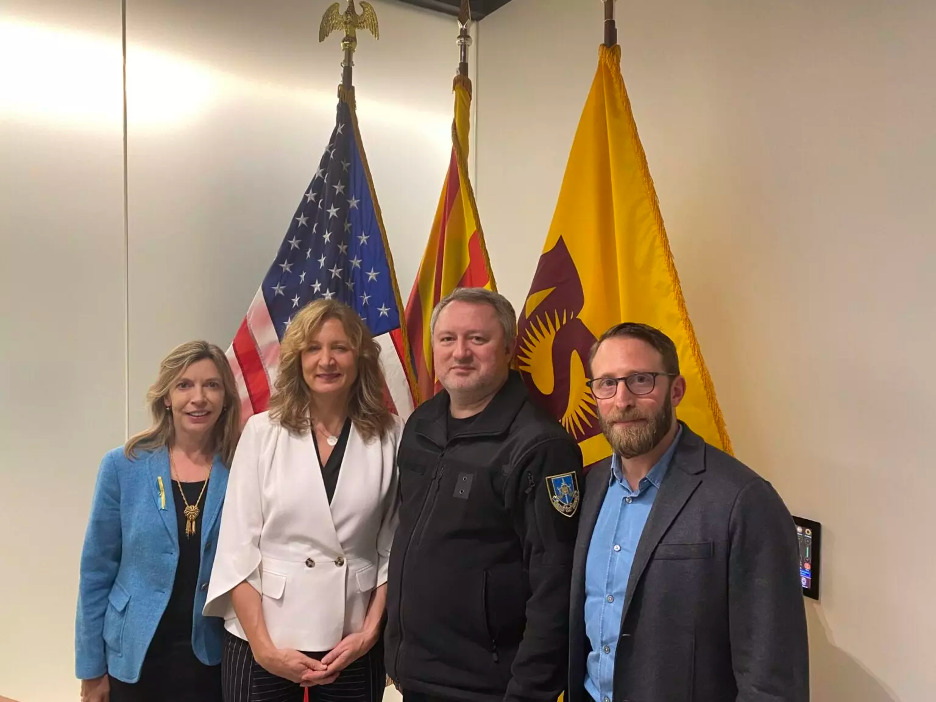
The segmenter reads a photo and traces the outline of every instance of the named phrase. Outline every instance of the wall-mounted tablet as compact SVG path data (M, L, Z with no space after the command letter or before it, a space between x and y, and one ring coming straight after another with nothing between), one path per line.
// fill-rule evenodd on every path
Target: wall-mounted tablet
M804 596L819 600L820 559L821 547L821 523L795 516L793 518L795 524L799 546L800 580Z

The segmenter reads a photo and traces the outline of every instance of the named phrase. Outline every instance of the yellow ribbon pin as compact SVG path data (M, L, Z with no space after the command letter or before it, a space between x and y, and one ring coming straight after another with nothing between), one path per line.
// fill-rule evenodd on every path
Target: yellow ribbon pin
M157 476L157 479L159 488L161 504L161 509L164 510L166 509L166 498L163 481L161 476Z

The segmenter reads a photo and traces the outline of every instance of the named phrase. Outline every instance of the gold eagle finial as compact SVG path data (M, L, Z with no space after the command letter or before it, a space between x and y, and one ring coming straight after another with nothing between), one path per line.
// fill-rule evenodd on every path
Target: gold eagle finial
M356 29L363 29L371 32L375 38L379 40L379 31L377 15L372 5L368 2L361 0L361 14L356 13L354 0L348 0L348 6L345 11L341 12L339 2L335 2L326 10L320 26L319 41L321 42L335 30L343 30L346 36L356 41Z

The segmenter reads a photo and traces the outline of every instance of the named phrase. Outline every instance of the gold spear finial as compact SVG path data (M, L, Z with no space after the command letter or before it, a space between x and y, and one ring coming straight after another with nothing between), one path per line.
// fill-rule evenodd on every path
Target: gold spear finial
M379 40L379 31L378 20L375 10L369 2L361 0L361 14L356 12L354 0L348 0L348 5L345 11L341 13L339 1L334 3L324 13L320 26L319 41L324 41L334 30L341 30L345 33L341 43L344 51L342 87L351 88L351 71L353 64L352 57L357 45L356 29L363 29L371 32L375 38Z

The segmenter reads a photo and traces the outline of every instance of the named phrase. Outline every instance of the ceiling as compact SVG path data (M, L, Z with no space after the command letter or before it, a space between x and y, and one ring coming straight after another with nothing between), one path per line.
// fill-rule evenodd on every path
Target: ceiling
M460 4L460 0L399 0L402 2L415 6L429 9L453 16L457 16L459 11ZM470 0L471 13L474 20L479 20L490 14L500 7L505 5L511 0Z

